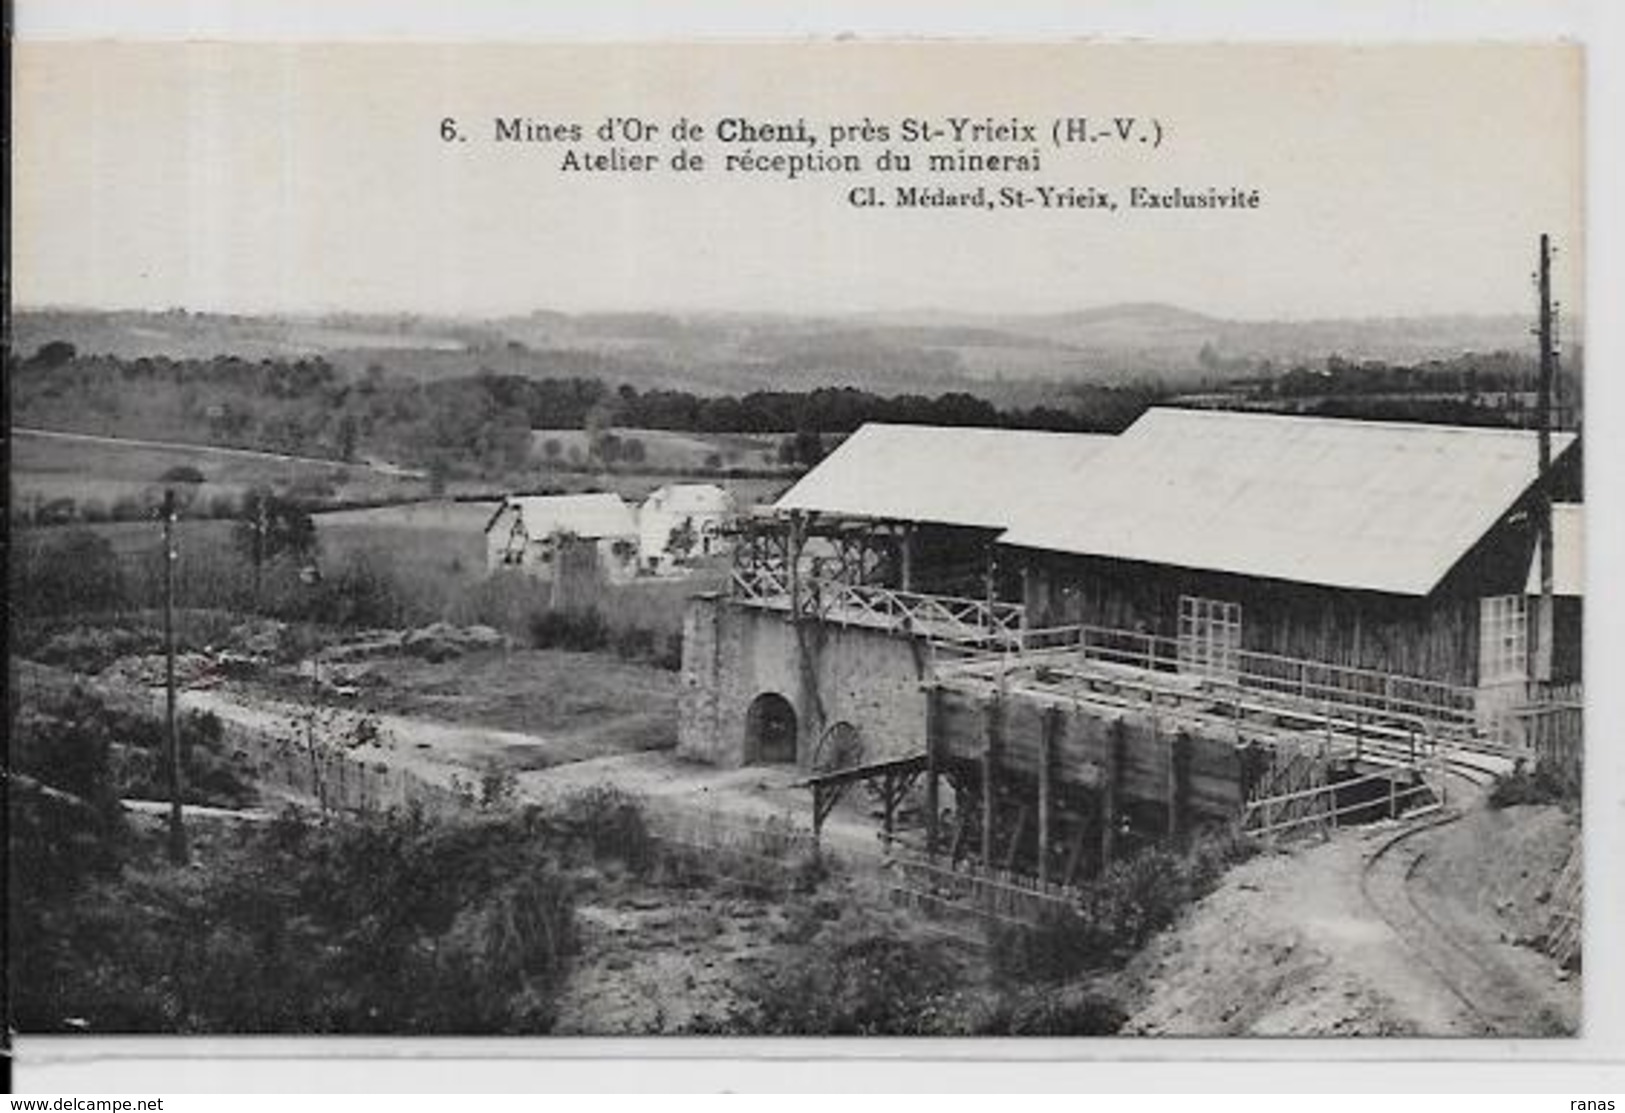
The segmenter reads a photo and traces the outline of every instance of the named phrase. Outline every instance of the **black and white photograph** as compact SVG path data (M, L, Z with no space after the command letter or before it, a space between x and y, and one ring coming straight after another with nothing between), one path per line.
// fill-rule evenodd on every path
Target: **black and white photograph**
M8 334L9 1025L19 1036L1094 1037L1158 1048L1176 1038L1576 1040L1586 1034L1585 891L1586 380L1585 49L1558 41L1425 43L106 41L13 43Z

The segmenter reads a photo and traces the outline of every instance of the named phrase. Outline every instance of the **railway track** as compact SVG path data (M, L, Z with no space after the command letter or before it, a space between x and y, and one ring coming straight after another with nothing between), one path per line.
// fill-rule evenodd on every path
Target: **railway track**
M1519 983L1479 942L1465 937L1429 907L1416 876L1431 852L1425 845L1429 835L1460 820L1463 812L1453 808L1439 811L1384 839L1364 862L1358 886L1363 900L1394 932L1398 939L1451 997L1471 1026L1469 1036L1541 1035L1527 1001L1508 999L1508 992ZM1464 774L1469 778L1482 775L1480 771Z

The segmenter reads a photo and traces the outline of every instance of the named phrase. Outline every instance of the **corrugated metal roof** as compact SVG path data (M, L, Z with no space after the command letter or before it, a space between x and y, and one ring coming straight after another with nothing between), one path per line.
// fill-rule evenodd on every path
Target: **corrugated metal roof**
M1582 504L1554 504L1552 508L1553 542L1553 595L1569 597L1584 597L1584 508ZM1527 584L1527 594L1540 594L1540 576L1538 546L1531 563Z
M618 495L610 493L551 496L509 496L504 507L517 509L529 540L538 541L562 532L583 538L634 537L637 531L632 511Z
M1236 573L1251 576L1411 595L1426 595L1532 483L1537 471L1536 434L1529 431L1428 425L1214 411L1152 409L1093 460L1085 482L1045 486L1022 501L1002 542L1032 548ZM1570 448L1574 434L1554 434L1554 454Z
M1115 438L1106 435L1038 432L1000 429L872 424L862 426L777 501L776 507L872 518L968 526L996 529L1009 525L1015 504L1034 488L1066 487L1085 480L1084 466Z

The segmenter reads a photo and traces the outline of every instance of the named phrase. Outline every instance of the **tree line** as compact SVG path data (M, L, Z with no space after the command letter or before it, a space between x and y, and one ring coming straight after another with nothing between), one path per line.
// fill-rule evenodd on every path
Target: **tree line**
M781 453L782 462L808 462L809 434L845 434L868 422L1103 432L1120 431L1163 393L1157 386L1057 386L1042 405L1002 407L968 392L885 395L852 386L710 395L670 389L645 389L586 376L540 378L490 371L426 381L393 374L378 364L355 376L319 357L251 360L229 355L211 359L127 358L80 354L66 341L52 341L24 359L7 350L15 422L95 433L191 441L348 461L372 456L463 474L496 475L525 467L530 458L532 429L584 429L596 434L616 428L644 428L678 432L804 435ZM637 464L638 448L620 457Z

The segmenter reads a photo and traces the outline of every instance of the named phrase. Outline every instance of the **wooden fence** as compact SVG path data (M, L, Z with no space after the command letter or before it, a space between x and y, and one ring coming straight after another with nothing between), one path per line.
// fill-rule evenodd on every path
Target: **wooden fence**
M1545 948L1547 953L1557 961L1560 967L1567 969L1579 968L1582 942L1583 865L1582 844L1576 842L1552 892L1550 919Z
M1574 685L1542 692L1536 701L1505 712L1506 734L1526 748L1533 756L1536 767L1556 776L1566 789L1578 794L1583 783L1583 701L1580 686Z

